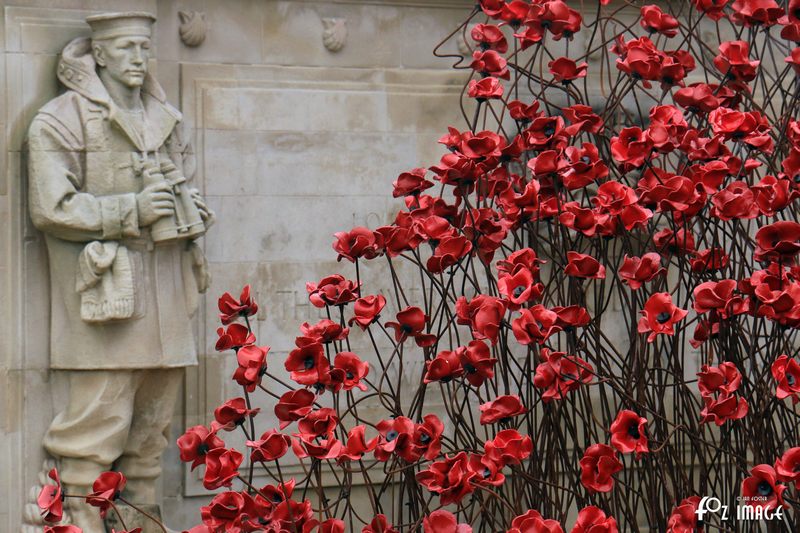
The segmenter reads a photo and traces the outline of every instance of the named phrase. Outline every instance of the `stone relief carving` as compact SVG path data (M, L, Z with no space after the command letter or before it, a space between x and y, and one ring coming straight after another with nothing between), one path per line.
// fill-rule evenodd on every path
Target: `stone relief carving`
M323 32L322 37L323 43L326 49L332 52L339 52L345 45L347 37L346 18L322 18L323 28Z
M205 13L196 11L179 11L178 15L181 21L179 29L179 34L182 42L189 47L198 47L204 42L208 29L208 24Z
M50 266L51 306L51 369L65 371L70 385L69 400L49 427L42 445L58 461L66 493L87 495L96 476L112 467L127 475L126 498L136 503L156 504L155 481L161 475L160 457L167 444L166 434L184 369L198 362L190 320L198 305L198 292L204 292L209 281L203 254L196 241L215 219L191 181L195 168L192 149L182 133L182 114L167 102L163 90L148 70L150 38L155 17L145 12L100 14L87 18L93 36L71 40L62 53L57 72L65 92L42 107L33 120L28 133L29 208L34 225L45 234ZM68 501L72 522L88 533L106 532L96 510L73 498Z

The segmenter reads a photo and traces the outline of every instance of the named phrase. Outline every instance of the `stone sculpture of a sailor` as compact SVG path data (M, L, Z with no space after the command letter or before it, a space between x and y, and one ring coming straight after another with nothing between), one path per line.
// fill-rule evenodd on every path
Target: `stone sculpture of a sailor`
M195 161L183 135L180 112L166 102L164 91L148 72L153 16L146 13L118 13L88 17L92 37L73 40L62 51L57 74L66 91L40 109L30 127L28 139L29 206L33 224L45 234L50 266L51 324L51 368L69 373L70 397L45 434L44 448L60 461L60 475L68 493L91 493L91 484L102 471L113 469L125 472L130 502L155 503L155 483L161 472L160 462L184 367L196 364L197 356L190 319L208 282L204 256L195 241L214 218L191 182ZM97 511L69 501L73 521L87 533L104 532Z

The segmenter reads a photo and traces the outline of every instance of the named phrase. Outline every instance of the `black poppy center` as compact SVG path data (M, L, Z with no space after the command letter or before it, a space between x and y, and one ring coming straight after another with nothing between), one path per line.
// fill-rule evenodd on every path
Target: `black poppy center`
M551 126L547 126L543 131L544 134L548 137L552 136L555 132L555 128Z
M525 288L524 286L517 286L513 291L513 295L515 298L519 298L522 294L524 292Z
M793 374L786 374L786 380L788 384L788 385L792 386L795 384L796 380Z
M638 424L633 424L629 426L628 431L628 435L635 439L640 439L641 435L639 431Z
M352 371L348 371L346 374L346 378L349 379L353 379L355 377Z
M477 372L477 369L472 365L468 363L464 365L463 366L464 370L469 374L473 374Z
M386 438L387 442L390 442L394 440L398 437L398 432L395 430L391 430L387 433Z
M773 490L772 486L766 481L761 481L758 485L757 490L758 494L762 496L768 496L772 494Z
M401 331L404 333L409 334L413 332L413 328L410 326L405 324L401 326Z
M658 323L663 324L669 321L671 317L671 314L665 311L660 313L656 316L656 319Z
M198 446L197 451L198 455L204 455L209 452L209 447L206 443L202 443Z
M314 368L314 361L313 357L308 357L303 360L304 368L307 370Z
M431 441L431 437L427 434L425 434L423 433L420 437L420 439L419 439L421 443L426 444L430 442Z

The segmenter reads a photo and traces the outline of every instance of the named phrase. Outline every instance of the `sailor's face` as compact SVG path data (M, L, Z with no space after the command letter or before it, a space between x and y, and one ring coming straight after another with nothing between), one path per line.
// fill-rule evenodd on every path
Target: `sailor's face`
M111 78L131 88L142 87L147 70L150 53L150 39L145 36L125 36L102 42L96 58L99 66L106 69Z

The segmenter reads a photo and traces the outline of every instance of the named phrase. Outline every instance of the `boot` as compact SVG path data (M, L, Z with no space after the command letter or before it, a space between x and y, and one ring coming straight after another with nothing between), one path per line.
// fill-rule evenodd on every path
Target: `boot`
M69 497L65 502L69 511L71 519L71 523L81 528L84 533L106 533L106 529L103 521L99 513L99 509L86 503L85 499ZM83 496L91 493L93 489L89 486L75 485L64 485L64 494Z

